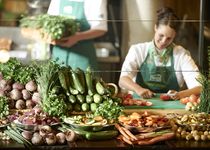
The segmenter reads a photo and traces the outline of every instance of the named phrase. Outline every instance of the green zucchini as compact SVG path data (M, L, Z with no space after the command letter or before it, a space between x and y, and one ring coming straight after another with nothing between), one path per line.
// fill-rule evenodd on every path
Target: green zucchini
M65 71L63 67L60 71L59 69L58 75L60 83L62 87L65 91L68 96L69 92L67 82L67 78L64 71Z
M68 98L69 102L73 104L76 103L77 99L76 99L75 95L69 95Z
M91 103L93 102L93 97L89 95L86 95L86 103L90 104Z
M86 102L85 97L85 96L81 94L77 94L76 97L76 98L78 102L78 103L82 104Z
M80 81L78 76L76 72L72 70L71 69L71 73L74 85L75 85L76 90L77 90L82 94L86 93L85 92L85 89L82 85L81 81Z
M108 131L104 131L92 132L88 132L85 134L85 138L88 140L106 140L111 139L117 136L118 135L118 131L114 130L106 130Z
M97 81L96 84L96 90L98 94L103 95L104 95L106 90L104 86L101 81Z
M71 94L76 95L80 92L77 90L73 80L71 72L72 71L71 68L68 72L69 80L69 90Z
M92 74L91 69L89 66L86 70L85 77L87 87L88 93L88 95L93 96L96 92L93 85L93 78Z
M84 89L85 90L83 94L86 93L86 87L85 74L83 70L78 67L75 69L75 71L77 74L82 86Z

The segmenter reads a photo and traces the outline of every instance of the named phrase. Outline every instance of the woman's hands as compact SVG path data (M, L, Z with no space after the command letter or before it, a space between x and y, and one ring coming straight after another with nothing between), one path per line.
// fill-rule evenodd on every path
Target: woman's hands
M135 92L140 96L143 98L147 98L145 99L152 98L154 95L154 93L148 89L144 88L138 88Z
M92 29L89 30L81 32L78 32L71 36L62 38L62 39L51 41L51 44L54 45L58 45L64 47L71 47L76 44L80 41L93 39L101 36L105 34L106 32L107 31Z
M77 34L67 37L65 37L61 39L52 41L51 44L56 45L58 45L64 47L72 47L74 45L80 40L78 36L77 35Z

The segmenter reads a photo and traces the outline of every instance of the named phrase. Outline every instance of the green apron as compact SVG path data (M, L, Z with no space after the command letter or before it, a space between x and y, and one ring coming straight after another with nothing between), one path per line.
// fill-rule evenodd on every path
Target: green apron
M162 54L162 58L165 58L163 62L164 65L160 66L156 66L154 56L155 58L155 49L153 48L149 48L149 50L145 60L142 65L141 64L140 70L137 74L136 83L137 83L143 87L149 89L154 92L157 93L165 93L169 91L167 90L174 90L179 91L180 88L178 84L174 68L173 48L173 45L170 45L165 52L164 57ZM167 66L166 63L167 65L168 60L171 60L171 65Z
M61 63L61 62L72 67L74 69L78 67L84 70L89 66L96 71L97 67L97 61L95 48L93 44L93 40L85 40L79 42L73 46L69 48L66 48L58 46L53 46L52 49L52 57L55 59L59 58L59 62ZM68 16L74 18L78 20L80 24L80 31L84 31L90 29L90 25L89 25L84 13L84 0L75 1L67 0L60 0L60 3L59 14L64 16Z

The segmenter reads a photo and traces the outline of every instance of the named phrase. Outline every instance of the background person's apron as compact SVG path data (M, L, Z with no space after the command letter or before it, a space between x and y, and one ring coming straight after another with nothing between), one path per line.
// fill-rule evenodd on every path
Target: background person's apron
M150 90L156 93L165 93L169 91L167 90L174 90L179 91L180 88L178 84L174 68L173 48L173 47L170 47L170 49L166 49L169 51L168 55L170 56L167 58L171 60L171 65L169 66L163 65L165 66L156 66L155 63L154 56L152 52L155 49L149 49L147 56L145 60L141 66L139 71L137 74L136 83L137 83L141 86Z
M93 41L91 40L85 40L79 42L75 45L69 48L66 48L58 46L53 46L52 51L52 56L54 59L59 58L59 63L63 62L66 65L71 66L74 70L77 66L85 71L88 66L92 66L90 67L95 70L97 69L97 65L96 60L97 62L95 47L94 49ZM81 0L77 1L64 0L60 0L60 5L59 14L61 15L68 16L74 18L78 20L80 24L80 31L84 31L89 29L91 27L90 26L87 21L84 12L84 1Z

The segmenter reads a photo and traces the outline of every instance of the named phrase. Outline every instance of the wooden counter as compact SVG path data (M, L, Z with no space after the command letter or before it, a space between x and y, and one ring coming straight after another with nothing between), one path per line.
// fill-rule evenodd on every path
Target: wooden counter
M52 150L70 150L68 149L77 150L128 150L132 149L151 150L193 150L191 149L198 150L206 150L210 148L210 141L198 141L200 142L193 141L177 140L173 140L162 142L152 145L141 146L137 145L128 145L121 142L117 140L113 139L114 140L100 141L94 141L80 140L76 142L66 144L66 145L45 146L32 146L31 149L38 150L47 150L45 149ZM0 141L0 149L10 150L12 149L17 150L21 150L26 149L23 145L16 143L12 141L8 142L4 142Z

